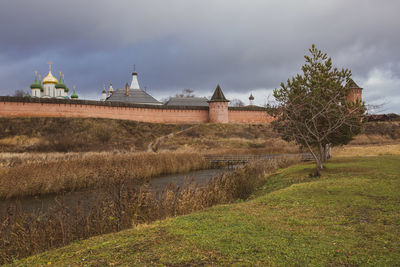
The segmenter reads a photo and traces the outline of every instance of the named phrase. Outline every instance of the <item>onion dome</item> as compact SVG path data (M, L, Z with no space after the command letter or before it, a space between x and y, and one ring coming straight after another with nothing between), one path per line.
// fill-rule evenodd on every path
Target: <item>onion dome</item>
M29 93L29 91L27 91L27 93L23 96L26 97L31 97Z
M60 88L65 90L66 88L66 86L63 79L62 78L61 71L60 74L60 78L58 82L55 86L55 88L59 89Z
M77 95L75 90L75 86L74 85L74 90L71 96L71 99L78 99L78 95Z
M48 75L42 80L43 84L49 84L47 83L53 84L57 84L58 82L58 80L52 75L51 70Z
M253 101L251 100L254 100L254 96L251 94L250 93L249 100Z
M34 81L30 86L31 89L41 89L42 87L41 83L39 82L36 75L35 74L35 79Z
M69 88L67 86L64 90L64 92L68 93L69 92Z
M48 74L42 81L43 84L57 84L58 82L58 80L52 75L51 70L51 66L52 62L49 62L49 72Z
M75 91L74 91L71 96L71 99L78 99L78 96Z
M65 90L66 88L66 86L62 80L60 80L55 86L55 88L58 88L56 89L60 88Z

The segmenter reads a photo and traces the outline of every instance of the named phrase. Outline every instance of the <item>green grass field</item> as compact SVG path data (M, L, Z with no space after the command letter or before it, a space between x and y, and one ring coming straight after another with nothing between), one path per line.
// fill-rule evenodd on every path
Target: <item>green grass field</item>
M321 178L311 178L307 175L312 171L312 165L302 164L285 169L267 178L266 185L248 201L239 201L234 204L217 206L192 214L173 218L113 234L104 235L77 242L65 247L50 251L16 262L15 265L26 266L49 264L67 266L84 265L91 266L124 265L163 265L174 266L197 265L224 265L297 266L398 266L400 262L400 156L381 156L379 157L339 158L329 161Z

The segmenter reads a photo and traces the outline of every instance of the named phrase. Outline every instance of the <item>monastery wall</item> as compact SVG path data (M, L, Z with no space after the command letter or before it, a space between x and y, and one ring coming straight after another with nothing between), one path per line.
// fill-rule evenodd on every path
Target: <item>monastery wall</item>
M268 123L272 122L273 118L267 114L268 113L264 110L259 109L247 110L243 108L241 109L229 108L228 116L229 118L229 122L236 123Z
M31 98L5 97L0 97L0 116L5 117L74 117L97 118L104 118L130 120L158 123L205 123L210 121L209 112L209 107L174 107L130 104L124 103L116 103L96 101L74 100ZM229 108L228 113L228 122L241 123L246 123L250 122L257 123L269 123L271 119L263 108Z

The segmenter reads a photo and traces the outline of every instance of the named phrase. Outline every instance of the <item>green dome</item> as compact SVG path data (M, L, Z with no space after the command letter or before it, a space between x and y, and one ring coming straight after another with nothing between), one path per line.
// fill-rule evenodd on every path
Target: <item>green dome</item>
M76 94L75 89L71 96L71 99L78 99L78 95Z
M69 88L67 86L64 90L64 92L68 93L69 92Z
M24 97L31 97L29 93L29 92L28 90Z
M67 88L64 82L60 76L60 78L58 82L55 86L55 88L61 88L65 90Z
M34 81L30 86L31 89L41 89L42 87L41 83L37 80L37 78L36 76Z

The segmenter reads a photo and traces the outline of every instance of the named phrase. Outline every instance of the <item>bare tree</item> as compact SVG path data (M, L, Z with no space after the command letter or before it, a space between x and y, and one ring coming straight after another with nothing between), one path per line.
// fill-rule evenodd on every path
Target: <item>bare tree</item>
M13 95L13 96L18 97L23 97L25 94L26 93L22 90L16 90Z
M230 103L231 106L234 107L244 107L245 105L245 104L242 100L238 99L232 99Z
M182 93L178 94L176 94L176 97L185 98L190 98L195 97L194 90L190 89L186 89L182 90Z
M290 80L288 79L287 84L281 83L281 89L274 89L274 95L277 105L273 106L268 106L270 114L274 116L276 120L272 124L275 129L279 132L283 139L290 141L294 141L307 148L314 158L316 162L316 168L315 175L319 176L320 172L323 168L323 163L327 157L327 152L330 146L345 144L352 140L352 137L361 131L365 106L361 101L352 102L348 101L349 85L351 81L351 71L345 69L339 70L333 67L331 58L328 58L326 53L323 53L313 45L310 50L311 56L305 56L306 64L302 67L303 75L298 75Z

